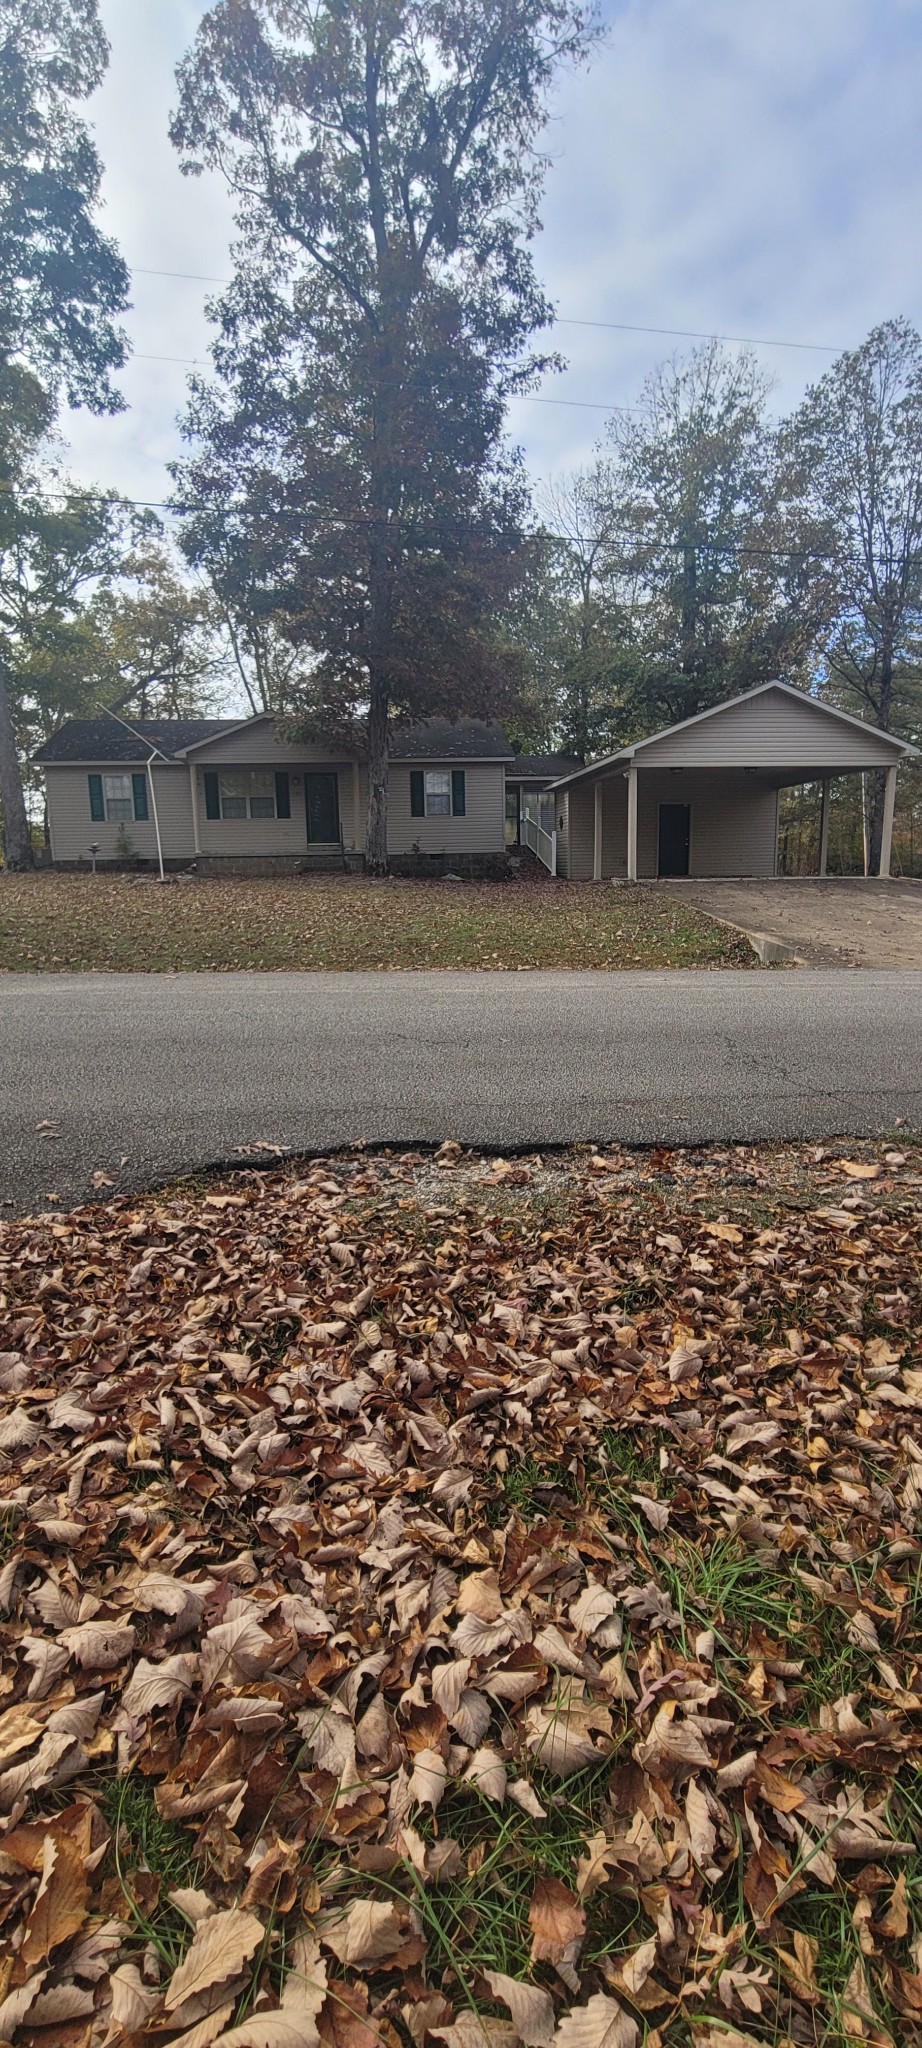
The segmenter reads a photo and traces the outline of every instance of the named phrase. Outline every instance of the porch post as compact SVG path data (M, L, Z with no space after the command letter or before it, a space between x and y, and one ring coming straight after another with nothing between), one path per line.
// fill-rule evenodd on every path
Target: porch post
M353 800L354 819L353 824L353 850L357 852L363 847L361 816L361 799L360 766L358 758L353 758L352 766Z
M829 825L830 778L823 778L821 787L822 791L819 858L818 873L820 877L825 877L827 873Z
M201 852L201 840L197 788L197 771L195 765L190 762L189 767L191 804L194 844L194 852L197 857Z
M897 774L897 764L886 769L880 862L878 872L880 876L889 878L891 870L891 857Z
M627 880L637 881L638 855L637 847L638 837L638 801L637 770L633 763L627 771Z
M602 879L603 814L602 809L602 789L601 778L597 778L594 787L594 838L593 861L593 879L597 881Z

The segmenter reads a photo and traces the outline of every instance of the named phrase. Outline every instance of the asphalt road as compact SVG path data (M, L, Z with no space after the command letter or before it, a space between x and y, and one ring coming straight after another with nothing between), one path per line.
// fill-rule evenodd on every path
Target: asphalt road
M647 1144L861 1135L922 1127L922 971L263 974L4 976L0 986L0 1216L111 1196L102 1174L120 1191L147 1187L170 1175L257 1156L261 1145L306 1151L368 1142L439 1142L448 1137L489 1148L538 1147L584 1139Z

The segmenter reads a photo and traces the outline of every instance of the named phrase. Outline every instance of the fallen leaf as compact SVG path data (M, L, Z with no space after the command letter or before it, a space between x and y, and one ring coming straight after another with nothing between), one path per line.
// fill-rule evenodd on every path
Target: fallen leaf
M260 1944L265 1931L261 1922L252 1914L232 1908L217 1913L199 1923L185 1956L174 1972L164 1994L164 2006L168 2012L174 2011L194 1995L210 1989L236 1975Z
M554 2037L554 2009L552 2000L546 1991L496 1971L484 1970L484 1975L494 1997L508 2006L516 2032L526 2048L550 2048Z

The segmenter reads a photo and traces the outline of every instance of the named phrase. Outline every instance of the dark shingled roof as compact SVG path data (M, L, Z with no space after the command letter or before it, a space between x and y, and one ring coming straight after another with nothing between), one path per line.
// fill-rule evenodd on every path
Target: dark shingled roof
M38 764L108 761L143 762L149 758L151 745L170 758L186 747L241 725L240 719L217 719L185 718L161 720L135 719L128 721L133 731L128 731L112 717L103 716L93 719L71 719L33 755Z
M414 727L395 728L391 736L390 753L394 759L496 759L511 760L512 752L505 733L499 725L471 719L461 719L455 722L444 719L433 718Z
M561 754L535 755L520 754L516 756L511 766L507 768L507 780L524 780L537 779L556 780L583 767L583 761L578 757Z

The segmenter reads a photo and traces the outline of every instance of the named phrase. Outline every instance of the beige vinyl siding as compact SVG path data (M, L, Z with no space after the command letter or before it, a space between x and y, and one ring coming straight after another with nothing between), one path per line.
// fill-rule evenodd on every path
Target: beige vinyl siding
M641 878L653 878L657 872L660 804L690 804L690 874L694 876L771 876L775 873L778 790L766 777L730 772L653 774L641 770L638 777L638 873ZM624 872L624 864L614 872Z
M306 855L308 848L306 800L306 777L312 767L337 774L340 826L345 846L354 845L355 822L353 763L329 757L309 761L291 749L283 767L289 776L289 792L291 815L290 819L207 818L204 778L206 768L220 775L222 767L274 771L279 762L249 760L238 763L217 760L195 768L201 853L209 858L223 855L237 858L248 855L289 857Z
M800 700L779 689L771 689L680 730L641 744L635 753L637 767L755 767L779 771L803 770L803 779L824 773L891 765L898 756L892 743L870 726L854 727L819 705Z
M566 872L569 879L580 880L591 879L593 875L595 799L593 782L589 781L575 784L569 789L567 866ZM560 814L558 797L558 822Z
M320 742L307 741L287 742L278 737L273 720L268 717L252 721L235 733L217 736L193 749L188 758L198 766L269 766L281 768L294 767L309 761L323 766L342 760L342 754Z
M570 802L571 791L565 790L555 795L556 808L553 821L557 831L556 859L557 875L569 878L570 849L569 832Z
M89 774L138 773L144 764L109 761L88 767L50 765L45 769L52 859L64 863L89 858L89 847L96 843L102 859L115 859L119 823L93 820L90 813ZM165 859L191 858L195 850L189 777L187 767L153 763L153 777ZM148 821L124 820L124 828L135 854L145 859L157 859L157 847L152 807L148 795Z
M394 854L410 853L416 843L426 853L442 852L460 856L466 853L503 853L504 847L505 784L503 763L456 760L443 761L391 762L389 772L388 815L388 850ZM448 772L463 769L466 780L464 816L437 815L418 818L411 813L410 777L413 770Z
M622 772L602 784L603 796L602 876L625 877L627 869L627 780Z
M772 876L775 870L778 792L774 781L766 775L756 776L739 771L657 772L638 770L638 874L641 879L654 878L657 872L660 803L690 805L690 871L692 875ZM602 779L602 878L624 878L627 870L627 782L621 771ZM570 827L566 873L573 880L587 880L593 877L595 821L595 782L591 780L573 785L567 793Z

